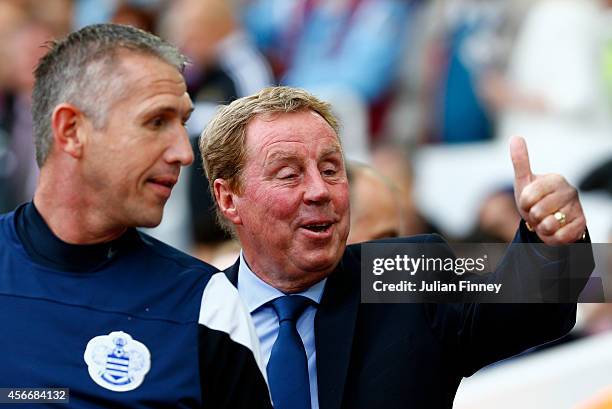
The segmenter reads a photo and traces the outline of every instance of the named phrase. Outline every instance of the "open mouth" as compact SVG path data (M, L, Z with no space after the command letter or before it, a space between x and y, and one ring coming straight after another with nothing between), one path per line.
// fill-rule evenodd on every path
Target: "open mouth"
M330 223L321 223L319 224L311 224L302 226L303 228L316 233L322 233L328 231L332 224Z

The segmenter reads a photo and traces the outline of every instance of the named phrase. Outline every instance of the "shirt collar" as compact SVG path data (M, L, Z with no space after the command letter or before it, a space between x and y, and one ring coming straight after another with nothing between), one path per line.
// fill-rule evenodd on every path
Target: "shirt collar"
M32 201L18 208L15 214L15 225L17 234L29 256L36 262L49 268L69 272L81 272L96 271L121 254L128 251L140 243L140 238L135 229L129 229L121 236L113 241L94 244L70 244L63 241L53 233L35 206Z
M261 280L250 268L246 262L242 250L240 256L237 287L241 297L245 303L250 313L252 313L267 303L281 296L285 295L284 293ZM324 279L315 284L304 291L296 294L304 296L312 300L314 303L319 304L323 294L327 278Z

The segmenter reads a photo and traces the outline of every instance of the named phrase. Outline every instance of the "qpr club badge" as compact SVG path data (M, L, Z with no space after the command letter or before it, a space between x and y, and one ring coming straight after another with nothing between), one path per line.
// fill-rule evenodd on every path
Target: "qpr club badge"
M109 390L117 392L124 392L133 390L140 386L149 370L151 359L149 349L143 344L135 340L128 334L122 331L116 331L106 335L94 337L88 343L84 355L84 359L88 366L89 375L95 383Z

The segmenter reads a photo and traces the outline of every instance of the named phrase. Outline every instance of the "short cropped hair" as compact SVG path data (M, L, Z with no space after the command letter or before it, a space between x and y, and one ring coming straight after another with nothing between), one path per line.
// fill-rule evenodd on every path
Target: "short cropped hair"
M339 130L339 124L331 109L331 105L300 89L282 86L264 88L259 93L236 100L226 106L222 106L200 136L199 145L203 163L212 196L214 197L214 181L219 178L227 181L231 190L236 193L241 194L243 189L242 173L245 166L246 156L246 128L250 121L259 115L305 111L312 111L318 113L333 129L338 136ZM216 205L217 219L221 227L229 233L234 234L233 226L222 215Z
M113 77L113 71L117 66L119 52L123 50L155 57L175 67L179 72L183 72L187 59L172 45L152 34L133 27L115 24L97 24L85 27L58 41L53 41L48 44L49 50L39 63L35 71L35 81L32 100L32 112L37 164L42 167L48 156L53 143L51 124L51 116L56 106L61 103L69 103L79 108L90 118L96 129L103 129L106 124L106 114L114 102L119 98L124 88Z

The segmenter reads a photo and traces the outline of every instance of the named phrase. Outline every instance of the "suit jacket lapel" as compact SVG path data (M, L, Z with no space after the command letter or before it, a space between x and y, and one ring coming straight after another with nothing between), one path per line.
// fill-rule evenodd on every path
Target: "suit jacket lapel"
M345 251L345 256L336 269L329 277L326 286L315 320L315 333L319 404L321 409L339 409L341 406L351 354L355 324L360 301L359 272L351 271L355 267L349 262Z

